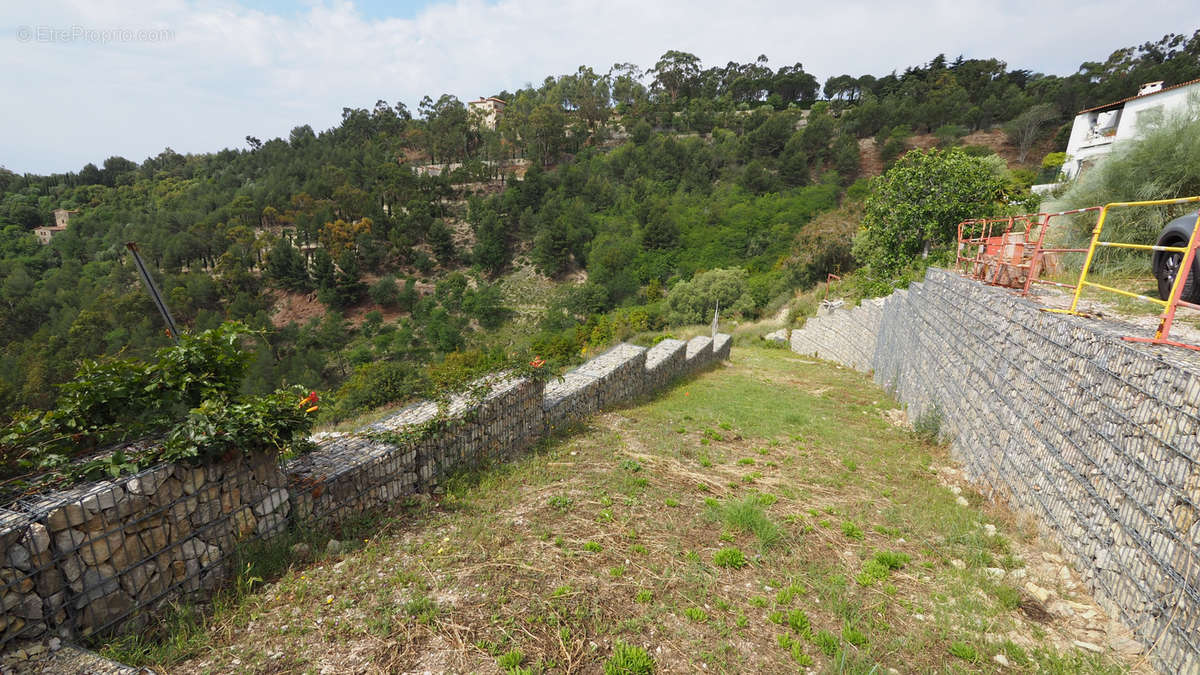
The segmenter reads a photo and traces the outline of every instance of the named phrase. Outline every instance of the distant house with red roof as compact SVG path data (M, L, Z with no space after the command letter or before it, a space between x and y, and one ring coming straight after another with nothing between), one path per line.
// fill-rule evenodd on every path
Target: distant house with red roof
M35 234L42 245L48 245L54 236L61 232L65 231L68 227L70 215L78 213L78 210L56 209L53 212L55 219L55 225L39 227L34 229Z
M1186 109L1190 106L1200 106L1200 78L1165 88L1162 81L1143 84L1137 95L1079 112L1075 118L1066 152L1067 158L1062 170L1068 178L1074 178L1091 164L1112 151L1115 143L1140 137L1142 123L1151 117L1161 118Z

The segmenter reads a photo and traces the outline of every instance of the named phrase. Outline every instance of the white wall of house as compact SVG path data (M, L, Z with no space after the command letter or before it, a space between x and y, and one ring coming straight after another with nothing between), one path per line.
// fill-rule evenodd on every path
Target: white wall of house
M1145 122L1152 118L1163 118L1181 112L1191 106L1200 106L1200 81L1190 85L1166 90L1134 98L1107 110L1084 112L1077 115L1074 121L1066 153L1069 157L1063 166L1063 172L1069 179L1077 176L1080 170L1113 150L1114 144L1140 137Z

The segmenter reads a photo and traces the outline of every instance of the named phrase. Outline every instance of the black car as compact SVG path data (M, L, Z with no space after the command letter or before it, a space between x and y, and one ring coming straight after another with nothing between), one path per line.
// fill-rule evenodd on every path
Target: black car
M1153 253L1152 264L1153 273L1157 280L1160 298L1168 299L1177 274L1181 266L1184 253L1169 251L1157 251ZM1198 213L1191 213L1179 217L1169 222L1163 230L1157 241L1157 245L1162 246L1187 247L1193 230L1196 225ZM1200 303L1200 255L1193 262L1192 269L1186 280L1180 299L1187 302Z

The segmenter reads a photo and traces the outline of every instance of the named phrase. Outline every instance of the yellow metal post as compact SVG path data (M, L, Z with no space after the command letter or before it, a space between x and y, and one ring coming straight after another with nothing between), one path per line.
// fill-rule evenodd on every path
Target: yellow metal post
M1080 298L1083 291L1090 266L1094 257L1097 246L1109 208L1113 204L1107 204L1102 208L1096 224L1086 257L1084 262L1071 305L1068 312L1073 314L1078 313L1077 309Z

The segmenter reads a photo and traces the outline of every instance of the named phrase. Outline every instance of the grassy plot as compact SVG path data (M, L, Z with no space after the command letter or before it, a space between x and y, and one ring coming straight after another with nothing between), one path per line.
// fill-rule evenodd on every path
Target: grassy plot
M983 507L978 494L955 494L939 484L934 466L949 463L945 449L891 424L883 413L897 405L861 374L802 359L782 349L738 348L731 364L673 388L659 399L598 417L577 434L554 440L520 460L455 478L444 497L421 501L373 524L374 533L352 550L294 565L279 577L220 605L219 611L157 637L140 636L109 645L107 656L168 667L171 672L376 672L399 671L508 672L786 672L810 668L826 672L974 672L1000 669L997 658L1018 672L1121 672L1125 667L1103 655L1054 648L1054 626L1036 623L1021 612L1017 574L996 575L994 570L1021 570L1025 533L1004 512Z

